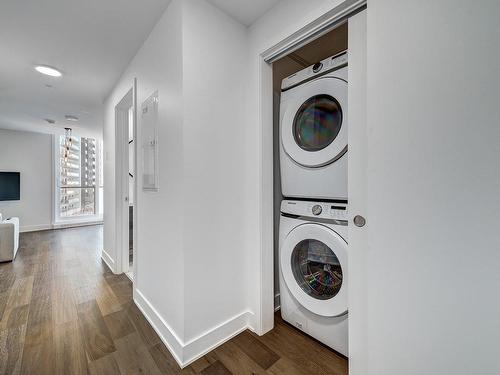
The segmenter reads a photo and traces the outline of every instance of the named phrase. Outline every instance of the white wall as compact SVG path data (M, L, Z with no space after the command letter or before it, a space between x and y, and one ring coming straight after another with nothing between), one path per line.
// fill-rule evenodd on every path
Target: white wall
M52 154L52 136L47 134L0 129L0 171L9 171L20 172L21 197L20 201L0 201L0 211L4 218L14 216L20 217L20 231L27 231L52 228L52 205L53 201L52 186L52 171L53 167Z
M114 229L115 222L114 211L115 172L114 167L114 107L131 87L133 78L137 76L138 106L157 89L159 93L159 192L143 192L141 184L141 153L139 148L137 205L138 225L135 284L136 301L180 362L185 364L236 332L246 328L248 324L246 289L245 245L239 207L244 199L244 175L243 168L245 75L246 29L242 26L203 0L173 0L162 17L117 84L105 104L105 200L104 257L112 266L116 256ZM138 146L142 143L140 110L138 116Z
M500 335L500 271L500 162L500 73L499 25L500 1L398 1L378 0L368 4L368 176L367 225L369 246L366 250L368 267L367 290L350 297L367 300L367 374L399 375L428 374L499 374L498 343Z
M499 65L497 16L499 10L496 2L483 2L481 8L467 1L419 2L370 1L368 12L368 153L368 195L367 200L369 285L349 297L368 303L366 316L366 351L356 360L364 361L369 374L441 374L498 373L495 351L500 333L499 305L493 297L500 286L498 269L499 174L500 140L497 132L499 75L495 71ZM272 292L272 265L261 289L261 252L273 254L268 228L272 228L272 160L262 153L273 150L270 140L271 129L260 129L261 116L270 110L260 104L259 87L262 72L259 54L342 2L338 0L282 1L248 30L245 122L233 108L240 108L225 91L232 89L236 97L240 96L239 76L231 69L223 79L219 61L212 57L208 47L241 63L230 51L241 52L239 27L201 1L174 0L106 102L105 134L107 190L106 250L114 256L113 223L114 159L114 106L130 87L133 77L138 77L139 104L157 88L160 94L160 193L138 193L139 222L138 289L149 303L148 316L156 326L171 328L178 340L182 361L212 345L213 324L248 307L255 316L249 324L260 333L270 328L261 318L260 293ZM229 284L216 273L222 269L230 271L246 263L240 273L246 277L247 301L234 295L237 288L230 287L225 301L220 290ZM205 277L199 302L191 294L198 284L190 279L193 268ZM243 223L245 230L226 237L219 232L225 223L233 230L235 219ZM195 65L207 59L202 71L213 73L214 77L198 74ZM232 116L235 132L230 143L226 133ZM215 79L222 87L214 92L206 89ZM197 47L202 50L197 62L191 60ZM235 168L244 154L243 173ZM237 189L241 188L245 204L236 206L241 196ZM203 100L198 113L190 111ZM203 305L205 314L193 311ZM204 28L197 28L195 22L203 22ZM231 263L229 247L235 251ZM188 288L179 288L179 279ZM226 171L242 179L236 181ZM211 148L203 140L218 146ZM239 154L235 145L243 145ZM199 12L208 15L206 22ZM205 294L214 295L213 302Z
M159 139L160 161L160 192L143 194L138 177L138 245L136 285L141 304L149 304L149 315L156 315L157 326L163 326L166 338L171 332L186 360L212 345L220 332L225 332L216 341L248 325L260 333L272 328L261 324L260 278L261 218L261 141L257 82L259 78L259 54L264 50L342 1L284 1L249 30L203 0L173 1L106 101L105 128L105 216L104 257L112 264L116 256L114 232L115 219L114 214L114 107L131 86L133 77L138 78L138 105L155 90L159 89L160 131ZM272 202L269 201L269 221L272 229ZM269 290L272 302L272 261ZM141 174L139 153L137 177ZM140 113L138 127L140 146ZM179 280L183 280L183 288L179 288Z
M173 0L153 30L124 73L105 103L104 144L105 153L104 168L105 209L104 214L104 252L112 266L116 258L115 235L115 166L115 106L132 87L134 77L137 77L137 100L138 106L157 89L159 93L159 193L142 192L141 165L140 110L138 114L138 168L137 173L138 193L135 199L137 211L137 252L134 261L137 267L135 286L144 299L152 306L169 326L174 335L182 339L184 335L183 301L184 291L179 285L179 280L183 280L182 214L181 216L183 182L182 173L182 0Z
M246 52L247 45L246 28L204 0L183 0L183 91L184 97L183 130L184 203L183 208L184 228L183 226L185 261L185 339L189 341L207 329L221 324L247 311L246 284L246 265L243 261L247 249L244 244L244 223L240 217L245 200L244 172L244 117L245 89L247 65Z

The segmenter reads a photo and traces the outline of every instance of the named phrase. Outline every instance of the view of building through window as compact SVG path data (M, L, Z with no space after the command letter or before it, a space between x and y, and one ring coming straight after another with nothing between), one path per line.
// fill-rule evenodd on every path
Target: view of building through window
M97 214L101 216L103 215L103 211L104 207L103 203L104 201L104 188L103 184L104 180L103 174L104 170L103 165L103 160L102 143L100 142L97 144L99 149L98 156L98 187L99 185L98 194L98 210Z
M97 209L96 205L97 149L97 143L95 139L89 138L61 135L59 139L60 157L60 175L59 216L62 218L96 214Z

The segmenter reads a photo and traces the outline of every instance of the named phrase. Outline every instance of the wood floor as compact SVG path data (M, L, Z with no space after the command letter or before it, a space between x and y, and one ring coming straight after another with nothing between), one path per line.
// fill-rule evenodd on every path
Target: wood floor
M132 300L132 286L126 275L113 275L98 256L102 241L102 226L88 227L21 234L19 254L14 262L0 264L0 374L195 374L212 375L235 374L347 374L347 361L325 347L286 324L277 315L275 329L260 338L247 330L186 368L181 370Z

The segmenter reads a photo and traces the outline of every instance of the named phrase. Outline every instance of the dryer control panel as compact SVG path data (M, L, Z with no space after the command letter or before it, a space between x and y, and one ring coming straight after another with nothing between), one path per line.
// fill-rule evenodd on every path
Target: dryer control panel
M283 200L281 204L281 212L285 214L304 217L346 221L348 220L348 210L347 203L302 201L294 200Z
M284 90L295 86L303 82L324 74L331 71L338 69L347 65L348 61L348 55L346 51L340 53L323 60L319 62L287 77L282 81L281 89Z

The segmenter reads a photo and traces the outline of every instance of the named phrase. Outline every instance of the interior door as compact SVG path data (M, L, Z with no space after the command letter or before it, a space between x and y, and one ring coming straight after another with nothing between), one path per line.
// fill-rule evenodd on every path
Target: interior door
M348 159L349 165L348 173L349 219L348 233L349 245L349 273L350 277L349 288L349 351L351 358L361 359L349 362L350 374L368 374L366 363L363 359L367 357L366 346L366 316L367 308L365 292L367 283L366 274L367 241L366 228L353 225L354 215L366 216L367 172L367 159L366 92L367 88L366 59L367 42L366 33L366 10L351 17L348 22L348 37L349 59L348 73L349 87L349 145Z
M368 370L349 374L417 375L421 374L488 375L500 374L498 355L500 300L497 295L500 288L500 127L500 47L500 1L368 1L367 140L367 188L366 211L350 210L355 214L366 215L368 244L366 296L368 311L367 318ZM354 240L359 240L361 230L353 230Z
M132 87L127 92L121 100L115 105L115 163L116 181L115 210L116 220L115 224L116 252L116 268L113 272L120 273L129 271L129 181L128 130L128 125L130 117L129 113L131 108L134 123L136 123L136 79L134 79ZM134 260L134 268L136 268L137 231L137 227L136 210L134 209L133 216ZM134 197L137 197L136 190L136 184L134 184ZM134 160L135 166L134 170L136 170L136 161ZM137 198L135 203L137 208Z

